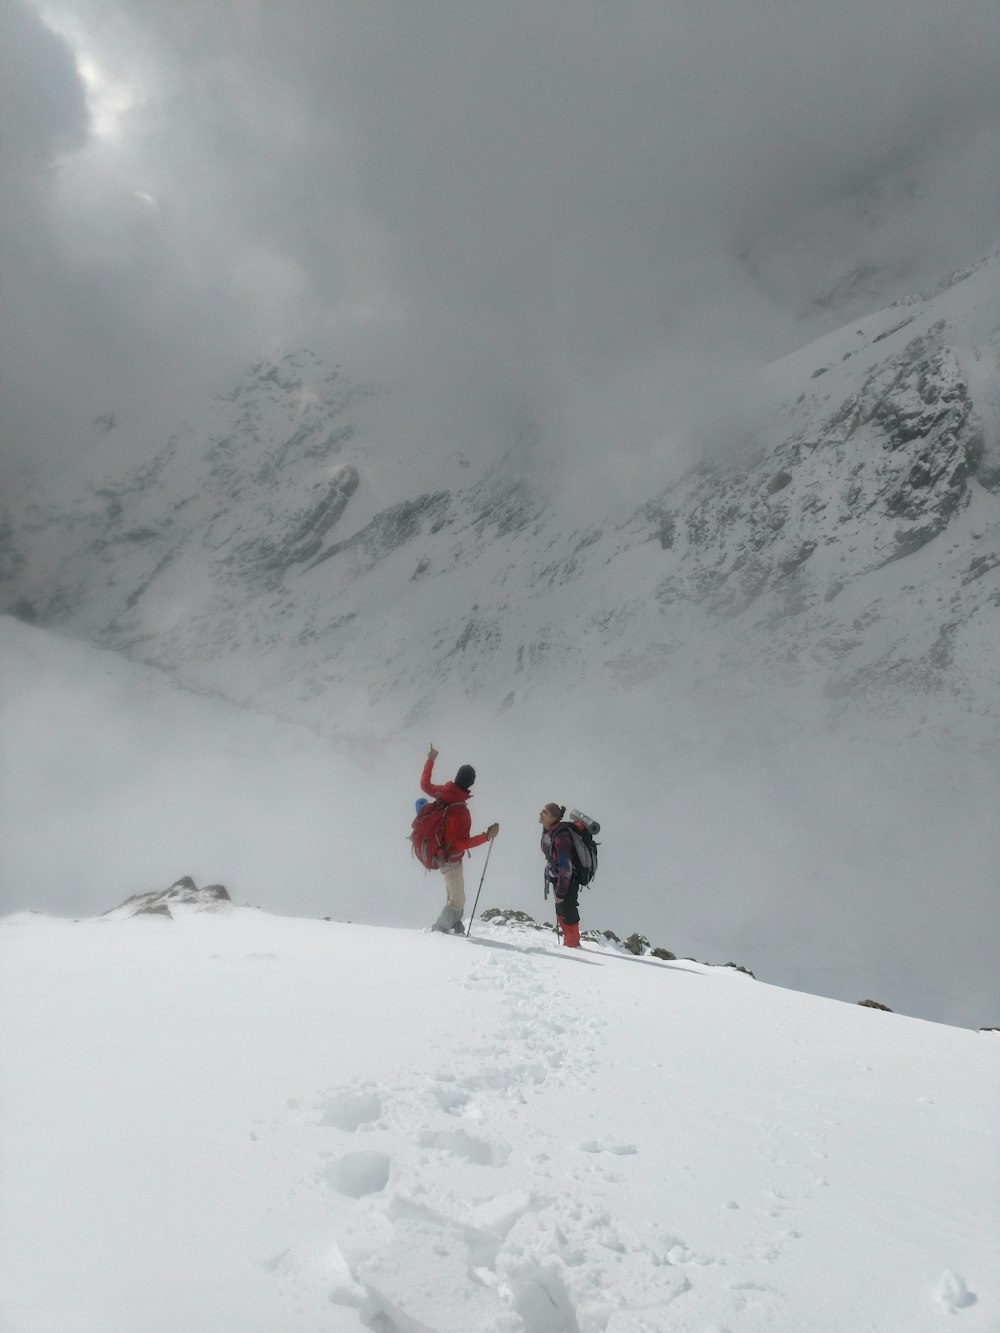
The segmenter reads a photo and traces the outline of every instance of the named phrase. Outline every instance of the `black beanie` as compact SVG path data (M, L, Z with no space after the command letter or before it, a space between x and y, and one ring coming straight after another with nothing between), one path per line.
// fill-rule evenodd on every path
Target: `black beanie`
M456 785L467 792L471 790L476 778L476 771L471 765L465 764L458 769L455 779Z

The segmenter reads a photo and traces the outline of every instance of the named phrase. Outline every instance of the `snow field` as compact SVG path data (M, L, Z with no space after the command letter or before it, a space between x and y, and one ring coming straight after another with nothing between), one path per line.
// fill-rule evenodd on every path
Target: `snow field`
M166 919L68 922L23 915L0 922L3 1030L2 1326L20 1333L161 1333L171 1329L405 1333L622 1333L885 1330L996 1330L1000 1313L995 1257L1000 1229L995 1111L1000 1104L1000 1047L995 1038L779 990L730 971L589 951L570 954L537 933L477 924L471 941L425 933L289 919L233 908Z

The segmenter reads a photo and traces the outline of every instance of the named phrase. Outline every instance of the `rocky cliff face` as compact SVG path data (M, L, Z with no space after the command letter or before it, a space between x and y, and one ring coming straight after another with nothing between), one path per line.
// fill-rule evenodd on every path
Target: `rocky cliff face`
M668 569L654 591L661 605L694 602L752 644L749 654L773 670L798 666L822 676L827 701L891 705L894 697L947 691L992 714L990 679L996 666L990 646L1000 632L1000 588L996 576L1000 511L996 409L988 394L979 402L963 365L971 352L951 344L946 320L934 320L927 332L892 346L855 381L843 364L831 389L805 391L783 409L787 435L746 466L701 471L646 507L641 516L659 536ZM997 345L972 353L997 365ZM831 374L824 365L813 376Z
M388 504L372 477L381 464L357 424L357 406L370 395L304 352L258 366L195 425L183 426L143 468L58 495L51 486L14 498L0 524L0 586L5 609L176 670L183 680L310 721L336 713L343 727L406 728L432 713L443 691L497 714L516 708L553 684L605 691L662 690L670 683L746 697L780 683L805 689L820 712L845 717L908 710L916 725L933 726L937 700L982 740L1000 732L1000 263L993 260L934 293L851 324L770 368L770 413L750 444L699 467L662 492L588 522L539 498L516 448L482 476L469 475L457 454L450 487L423 490L418 459L408 493Z

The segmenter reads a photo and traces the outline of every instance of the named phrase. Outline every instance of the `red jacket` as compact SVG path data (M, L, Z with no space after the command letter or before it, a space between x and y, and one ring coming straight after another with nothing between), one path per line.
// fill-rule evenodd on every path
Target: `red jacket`
M445 815L443 841L449 852L448 861L460 861L465 851L483 844L488 840L486 832L470 837L471 817L466 804L471 795L452 781L439 785L432 783L433 760L428 759L423 768L420 781L421 790L431 798L439 800L449 807Z

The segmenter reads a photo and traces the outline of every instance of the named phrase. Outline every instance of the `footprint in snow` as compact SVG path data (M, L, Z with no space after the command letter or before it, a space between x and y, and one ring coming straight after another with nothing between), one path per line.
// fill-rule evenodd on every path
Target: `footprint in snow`
M407 1333L433 1329L437 1333L525 1333L526 1326L497 1291L490 1264L492 1244L480 1253L479 1239L464 1228L430 1225L418 1218L400 1218L394 1225L391 1245L357 1262L352 1276L364 1291L363 1320L366 1327ZM566 1327L550 1323L531 1326L537 1329Z
M509 1150L506 1146L493 1144L476 1138L469 1134L463 1129L441 1131L425 1130L420 1136L419 1142L421 1147L443 1151L458 1159L478 1165L503 1166L509 1158Z
M392 1161L386 1154L379 1151L371 1150L350 1153L328 1164L323 1171L331 1186L340 1194L356 1199L381 1192L388 1184Z
M455 1083L439 1082L432 1090L433 1097L439 1108L449 1114L458 1115L467 1107L470 1101L470 1094Z
M975 1304L977 1300L977 1295L969 1290L964 1278L950 1269L946 1269L940 1279L935 1294L938 1301L945 1310L954 1313Z
M372 1124L382 1116L382 1101L378 1093L372 1089L360 1089L343 1089L334 1094L325 1104L319 1123L324 1126L332 1126L349 1133L353 1133Z
M669 1306L692 1287L686 1275L654 1253L628 1226L620 1227L607 1212L562 1200L527 1211L515 1221L499 1248L494 1267L502 1289L515 1312L522 1318L526 1333L567 1333L571 1330L602 1330L606 1333L663 1333L679 1325Z
M541 1205L534 1194L524 1191L514 1191L489 1199L472 1207L468 1218L472 1225L481 1231L504 1238L518 1220L530 1211L536 1210Z

